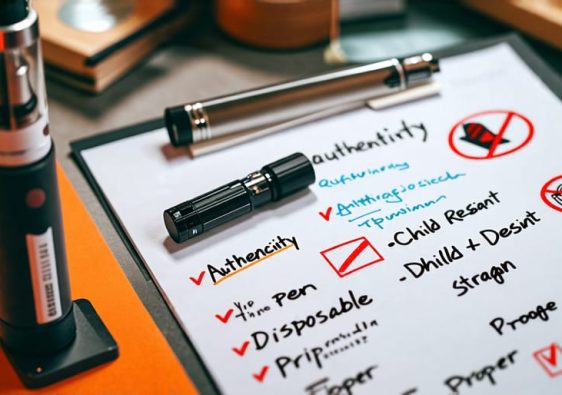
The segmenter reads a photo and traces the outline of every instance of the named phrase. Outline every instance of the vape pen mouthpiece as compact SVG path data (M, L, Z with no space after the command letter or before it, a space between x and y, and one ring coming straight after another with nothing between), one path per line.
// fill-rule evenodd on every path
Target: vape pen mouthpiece
M0 26L5 26L14 24L21 21L27 17L29 11L28 4L28 0L0 0Z

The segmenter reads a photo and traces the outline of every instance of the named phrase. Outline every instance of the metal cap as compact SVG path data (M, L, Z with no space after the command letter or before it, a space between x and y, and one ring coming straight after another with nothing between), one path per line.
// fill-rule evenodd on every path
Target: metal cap
M435 59L431 53L425 53L424 54L403 59L401 63L403 67L407 85L410 85L419 81L425 81L435 73L440 71L439 63L437 59Z

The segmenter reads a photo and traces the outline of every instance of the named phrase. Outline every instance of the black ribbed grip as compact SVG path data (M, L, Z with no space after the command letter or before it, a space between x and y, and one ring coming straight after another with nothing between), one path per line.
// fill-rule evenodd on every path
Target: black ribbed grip
M167 229L173 240L179 243L199 235L220 225L231 221L240 216L253 211L250 195L248 191L240 181L234 181L212 191L187 201L169 209L164 212L164 221Z

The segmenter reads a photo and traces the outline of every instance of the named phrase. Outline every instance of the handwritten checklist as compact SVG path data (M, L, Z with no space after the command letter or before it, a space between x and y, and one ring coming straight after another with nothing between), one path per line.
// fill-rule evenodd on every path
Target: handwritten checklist
M444 59L439 79L444 89L440 96L379 111L363 108L192 160L181 154L170 160L161 153L168 139L163 128L86 150L82 154L118 218L221 391L227 394L549 394L559 394L562 387L562 264L562 251L559 247L562 218L562 166L560 162L562 103L507 44ZM162 210L296 151L306 154L314 164L318 181L308 190L179 246L170 240L162 222Z

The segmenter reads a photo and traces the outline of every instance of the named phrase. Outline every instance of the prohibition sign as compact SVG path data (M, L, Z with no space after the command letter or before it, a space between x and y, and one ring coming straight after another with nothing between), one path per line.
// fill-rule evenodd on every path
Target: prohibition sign
M507 155L519 150L530 142L534 133L534 127L531 121L522 114L509 110L489 110L472 114L462 119L453 126L449 135L449 144L453 152L467 159L482 160L491 159Z
M541 192L541 198L548 206L557 211L562 212L562 174L550 180L542 187Z

